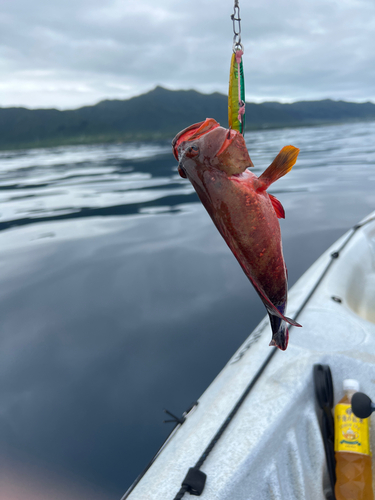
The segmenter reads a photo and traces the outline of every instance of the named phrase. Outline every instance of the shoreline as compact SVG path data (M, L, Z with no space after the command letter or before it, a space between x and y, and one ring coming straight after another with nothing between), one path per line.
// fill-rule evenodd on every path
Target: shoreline
M123 134L101 134L89 136L74 136L70 138L56 139L27 142L23 142L12 144L0 145L0 152L8 152L35 149L47 149L56 147L106 145L140 143L144 142L153 143L168 142L172 140L176 132L150 132L146 133L136 132L132 134L127 133ZM247 126L245 131L246 133L265 130L275 130L293 128L332 126L361 123L370 123L375 122L375 119L364 119L359 118L348 120L303 122L287 123L265 123L257 125Z

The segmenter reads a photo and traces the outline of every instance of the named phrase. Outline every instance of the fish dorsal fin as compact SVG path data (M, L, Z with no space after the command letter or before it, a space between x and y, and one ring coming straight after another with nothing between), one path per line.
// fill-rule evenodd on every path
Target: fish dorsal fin
M259 181L261 181L262 189L267 189L269 185L288 173L291 170L297 159L298 154L300 150L290 145L286 146L281 150L272 163L259 178Z
M277 198L272 195L268 193L269 197L277 216L280 220L280 218L285 219L285 211L281 203Z

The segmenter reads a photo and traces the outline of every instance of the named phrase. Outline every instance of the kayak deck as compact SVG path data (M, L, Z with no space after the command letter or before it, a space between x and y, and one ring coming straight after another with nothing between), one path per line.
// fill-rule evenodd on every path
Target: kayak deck
M268 318L263 320L238 350L200 398L198 406L176 430L139 483L123 497L137 500L174 498L190 467L194 466L250 382L258 373L273 349L277 350L220 439L200 468L208 476L201 498L213 500L280 500L325 500L324 489L329 483L323 444L317 415L311 367L316 363L329 364L332 372L336 404L341 396L343 378L354 378L360 381L362 391L374 397L375 331L375 237L375 212L362 221L364 225L344 235L315 262L290 290L288 316L293 317L308 300L298 317L303 329L291 328L288 350L282 352L268 346L271 333ZM375 436L372 432L371 448L375 451ZM332 254L341 248L340 254L332 259Z

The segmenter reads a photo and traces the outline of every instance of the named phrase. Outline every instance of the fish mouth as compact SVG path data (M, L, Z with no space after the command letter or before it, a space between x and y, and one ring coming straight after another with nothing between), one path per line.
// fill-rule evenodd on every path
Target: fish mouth
M211 118L207 118L206 120L192 125L184 129L176 135L172 142L173 153L177 161L178 159L178 148L183 142L197 139L209 132L220 126L218 122Z
M269 345L277 347L283 351L287 349L289 337L289 332L285 322L279 318L269 314L270 318L271 326L273 332L271 341Z

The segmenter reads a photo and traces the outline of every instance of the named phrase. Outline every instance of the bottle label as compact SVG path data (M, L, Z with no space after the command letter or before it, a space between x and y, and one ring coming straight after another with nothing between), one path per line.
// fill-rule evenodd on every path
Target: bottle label
M358 453L367 455L371 455L369 439L369 419L361 419L355 416L353 412L350 404L338 404L335 408L335 451L341 451Z

